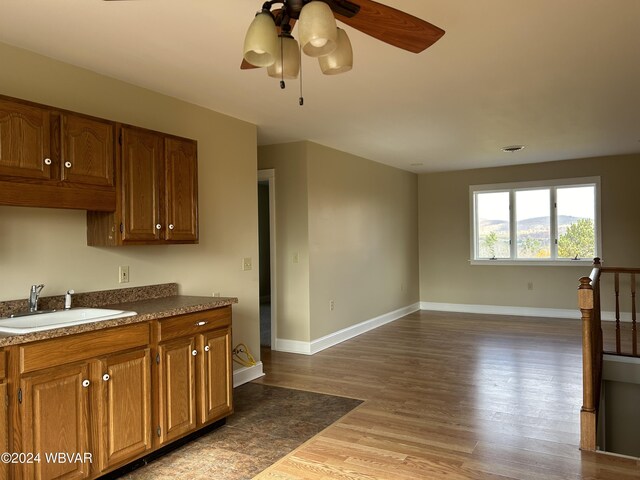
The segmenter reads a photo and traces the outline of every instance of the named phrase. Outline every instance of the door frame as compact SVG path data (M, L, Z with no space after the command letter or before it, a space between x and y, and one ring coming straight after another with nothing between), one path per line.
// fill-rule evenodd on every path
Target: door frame
M270 278L271 312L271 350L276 350L277 328L277 286L276 281L277 277L276 272L276 208L275 181L275 169L265 169L263 170L258 170L258 182L268 181L269 193L269 204L270 252Z

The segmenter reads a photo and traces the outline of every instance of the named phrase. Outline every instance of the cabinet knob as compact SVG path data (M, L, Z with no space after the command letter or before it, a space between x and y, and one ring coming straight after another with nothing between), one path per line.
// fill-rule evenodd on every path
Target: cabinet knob
M82 385L85 388L89 387L89 386L91 382L88 380L83 380Z
M207 324L209 322L205 321L199 321L194 324L197 326L203 326Z
M174 229L174 225L173 224L169 224L169 229L172 230Z
M105 381L106 382L110 380L110 375L106 373L105 373L102 378L104 382Z
M158 225L157 223L155 227L156 229L157 230L161 230L162 226L159 222Z
M192 352L193 357L194 356L197 356L197 350L194 349Z
M71 162L67 161L64 164L64 166L67 168L71 168L72 165Z
M44 160L44 164L46 165L50 165L52 164L52 160L49 158L45 158Z
M204 347L205 352L209 352L210 351L210 347L208 345Z

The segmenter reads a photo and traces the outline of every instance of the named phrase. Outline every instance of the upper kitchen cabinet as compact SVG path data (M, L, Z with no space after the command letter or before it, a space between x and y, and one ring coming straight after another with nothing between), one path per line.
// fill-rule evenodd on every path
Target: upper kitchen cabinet
M9 177L16 177L20 179L50 179L52 175L52 164L50 144L50 111L45 109L0 98L0 178Z
M74 183L110 187L114 187L114 126L112 122L103 121L73 114L62 114L62 145L61 180Z
M79 209L103 211L114 211L116 206L114 175L115 158L114 153L114 123L107 121L7 97L0 97L0 204L7 205Z
M115 213L87 212L87 243L92 246L145 245L180 243L198 243L197 148L197 143L193 140L173 136L131 126L120 127L117 167L119 174L116 183L118 194L118 204Z
M183 241L192 242L198 240L197 183L197 145L194 141L169 137L165 141L165 184L166 218L168 223L166 233L166 239L173 241Z
M166 226L162 199L163 167L163 140L160 135L149 131L123 126L121 138L121 167L122 181L121 186L122 192L121 225L122 240L124 244L133 242L152 243L161 240Z

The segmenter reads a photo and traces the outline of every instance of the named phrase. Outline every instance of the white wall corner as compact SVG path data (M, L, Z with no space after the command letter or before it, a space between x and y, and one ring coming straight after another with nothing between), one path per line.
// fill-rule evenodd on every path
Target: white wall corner
M311 351L310 342L299 341L295 340L283 339L277 338L274 350L282 352L311 355Z
M244 384L261 377L265 375L263 371L263 366L262 362L257 362L256 365L249 367L243 367L233 371L233 382L234 388Z
M310 342L282 339L277 339L275 350L284 352L308 355L312 355L330 347L338 344L398 319L409 314L420 310L420 302L413 304L379 316L335 332Z

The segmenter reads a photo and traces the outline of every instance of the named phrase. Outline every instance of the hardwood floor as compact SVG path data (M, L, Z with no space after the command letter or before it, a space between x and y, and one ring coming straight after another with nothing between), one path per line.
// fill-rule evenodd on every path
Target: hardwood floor
M364 403L259 475L255 479L449 479L533 479L537 480L584 479L622 480L640 478L640 460L579 451L579 411L581 404L581 346L579 321L567 320L429 312L422 310L312 356L307 356L265 351L262 358L266 374L261 383L363 399Z

